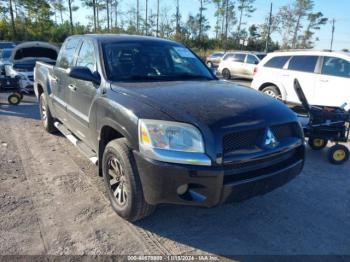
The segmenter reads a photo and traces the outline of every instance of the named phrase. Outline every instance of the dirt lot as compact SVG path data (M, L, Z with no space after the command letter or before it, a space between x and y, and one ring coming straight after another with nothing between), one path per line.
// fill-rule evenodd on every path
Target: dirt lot
M25 97L25 102L16 107L7 105L4 94L0 98L0 255L9 254L194 254L236 255L253 254L350 254L350 162L342 166L333 166L327 163L325 152L317 152L307 151L307 161L303 173L289 184L269 194L238 204L228 204L211 209L171 206L160 206L155 214L147 219L134 225L124 221L114 214L109 205L101 178L97 176L97 169L76 150L63 136L46 134L40 125L37 105L33 97Z

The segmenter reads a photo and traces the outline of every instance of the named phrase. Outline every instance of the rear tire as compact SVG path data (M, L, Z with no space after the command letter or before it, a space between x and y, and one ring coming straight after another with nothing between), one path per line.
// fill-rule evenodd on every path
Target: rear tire
M271 97L281 100L282 98L280 90L275 86L271 85L270 86L264 87L262 90L263 93Z
M229 80L231 79L231 74L229 70L229 69L226 68L222 70L222 75L224 79Z
M43 92L40 96L39 101L39 106L40 114L43 126L45 130L49 133L55 133L57 130L55 126L54 125L54 119L51 114L50 110L46 101L46 99L44 94Z
M125 138L119 138L108 143L104 151L102 162L102 169L104 181L112 207L118 215L127 220L133 222L144 218L150 215L155 210L155 206L150 205L145 201L140 178L136 166L133 154Z
M309 146L314 150L320 150L327 146L328 140L323 139L314 137L309 137L308 142Z

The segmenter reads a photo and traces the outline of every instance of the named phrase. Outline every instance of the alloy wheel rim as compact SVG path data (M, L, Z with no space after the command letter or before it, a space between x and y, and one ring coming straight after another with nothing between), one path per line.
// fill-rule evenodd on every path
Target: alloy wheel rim
M113 194L118 205L123 206L127 203L128 197L128 193L126 185L125 176L122 166L117 158L113 157L108 161L108 170L107 168L108 176L108 181L112 194Z
M281 99L281 95L277 95L274 91L271 90L268 90L264 91L265 94L269 96L277 99Z

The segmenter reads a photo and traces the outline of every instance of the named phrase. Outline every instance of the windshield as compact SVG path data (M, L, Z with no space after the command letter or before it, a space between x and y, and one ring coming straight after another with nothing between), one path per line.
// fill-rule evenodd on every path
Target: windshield
M165 81L188 80L198 79L201 80L213 80L214 78L211 73L195 55L191 51L184 47L177 45L164 43L150 42L146 43L142 42L125 42L121 43L109 43L103 44L103 48L106 71L108 79L114 81Z

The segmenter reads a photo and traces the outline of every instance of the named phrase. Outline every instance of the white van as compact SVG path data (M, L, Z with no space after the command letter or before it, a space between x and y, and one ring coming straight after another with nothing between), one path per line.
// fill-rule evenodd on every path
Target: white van
M300 103L293 87L293 82L296 77L298 79L310 104L314 105L335 106L341 106L346 102L350 107L350 53L340 52L316 51L300 51L276 52L268 54L255 69L255 73L251 87L268 95L293 103Z

